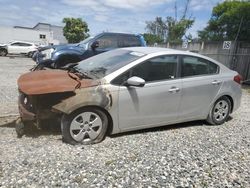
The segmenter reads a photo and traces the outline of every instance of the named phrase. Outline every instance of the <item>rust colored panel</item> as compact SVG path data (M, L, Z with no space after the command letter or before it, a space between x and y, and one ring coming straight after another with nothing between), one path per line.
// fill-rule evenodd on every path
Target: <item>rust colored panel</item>
M94 86L98 84L96 81L90 79L86 79L78 80L78 77L75 75L66 71L60 70L43 70L39 71L35 71L24 74L20 76L17 82L18 84L18 88L24 93L30 95L36 95L40 94L53 93L66 92L73 91L77 88L84 88Z

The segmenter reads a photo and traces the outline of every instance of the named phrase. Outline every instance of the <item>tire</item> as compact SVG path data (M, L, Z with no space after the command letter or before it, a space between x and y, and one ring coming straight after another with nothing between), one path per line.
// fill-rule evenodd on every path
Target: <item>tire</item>
M108 126L108 119L105 113L97 108L91 107L85 107L87 108L80 109L68 115L65 114L62 118L61 123L61 128L63 141L70 144L74 145L78 144L82 144L86 145L95 144L100 142L105 138Z
M0 56L6 56L8 53L6 49L0 49Z
M214 103L214 104L210 112L206 121L210 124L213 125L220 125L224 123L228 118L230 114L232 106L231 101L227 98L229 97L224 96L220 98Z
M16 133L18 138L20 138L24 135L25 131L24 128L25 130L25 125L23 121L22 122L21 118L19 118L16 120L15 127Z

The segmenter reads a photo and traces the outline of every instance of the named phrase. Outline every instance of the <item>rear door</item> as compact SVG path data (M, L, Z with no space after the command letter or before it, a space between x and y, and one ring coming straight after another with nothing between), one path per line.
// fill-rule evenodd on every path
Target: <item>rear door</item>
M221 76L219 73L219 66L214 63L202 58L197 57L193 56L181 56L181 66L182 88L182 97L180 109L180 118L183 120L190 120L202 117L208 115L208 111L211 103L216 96L222 84Z
M19 53L23 53L27 54L29 52L33 50L32 45L33 44L25 43L20 43L20 49Z

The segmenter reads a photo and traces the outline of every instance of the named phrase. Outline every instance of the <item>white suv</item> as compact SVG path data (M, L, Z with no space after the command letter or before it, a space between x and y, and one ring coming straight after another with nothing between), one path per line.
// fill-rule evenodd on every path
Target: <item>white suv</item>
M30 56L28 57L32 57L32 56L37 49L38 47L33 43L26 42L20 41L14 41L7 44L3 45L0 46L0 56L6 56L8 54L22 54Z

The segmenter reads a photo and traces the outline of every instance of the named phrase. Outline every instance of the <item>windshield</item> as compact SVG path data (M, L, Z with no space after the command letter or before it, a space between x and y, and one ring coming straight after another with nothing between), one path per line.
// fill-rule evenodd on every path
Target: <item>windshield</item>
M94 38L95 37L89 37L79 43L78 45L81 47L86 48L86 44Z
M99 55L95 56L92 57L82 61L76 66L73 68L95 79L100 79L126 65L133 61L134 61L140 58L145 55L145 54L128 50L121 49L118 49L103 53Z

